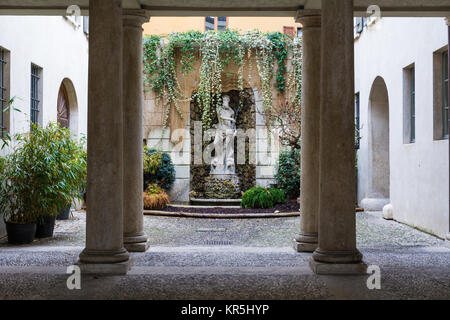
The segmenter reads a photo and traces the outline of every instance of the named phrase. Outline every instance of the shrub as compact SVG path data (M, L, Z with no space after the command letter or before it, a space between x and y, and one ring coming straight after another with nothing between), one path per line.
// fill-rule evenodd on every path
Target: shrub
M300 193L300 150L296 149L292 151L283 152L279 154L278 166L278 170L275 176L277 183L277 187L283 190L286 196L290 199L294 198L298 198Z
M242 197L241 206L245 208L273 208L274 204L272 197L267 189L257 186L246 191Z
M150 183L156 183L162 188L167 191L170 190L175 180L175 170L174 166L170 157L167 153L144 147L144 191Z
M272 198L274 204L280 204L285 203L286 199L285 200L285 195L283 190L275 188L269 188L268 190Z
M169 196L166 193L162 188L157 185L158 184L152 183L154 184L149 184L146 190L143 194L144 209L149 210L160 210L165 209L170 202Z
M1 162L0 179L0 213L5 214L9 222L22 224L36 222L36 220L45 216L56 216L60 210L75 199L81 199L80 191L86 186L86 153L84 149L84 139L81 143L71 138L69 129L59 127L56 123L51 123L44 128L34 125L29 133L14 135L15 143L11 154L7 155Z

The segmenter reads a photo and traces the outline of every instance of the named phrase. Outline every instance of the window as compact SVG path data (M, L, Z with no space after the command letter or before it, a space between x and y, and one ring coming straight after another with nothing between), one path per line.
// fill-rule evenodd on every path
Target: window
M298 27L297 30L297 36L299 39L302 35L302 28Z
M89 16L83 16L83 31L87 36L89 33Z
M355 94L355 149L359 149L360 147L360 94L359 92Z
M222 31L226 30L228 25L228 18L223 16L220 17L208 16L206 17L205 18L205 31L211 30L215 30Z
M283 26L283 33L290 36L295 37L295 28L290 26Z
M41 106L42 86L41 79L42 69L32 63L31 68L31 87L30 98L31 96L30 103L30 119L31 123L37 124L41 124L40 118L41 120Z
M449 104L449 68L448 61L449 59L448 54L448 50L442 54L442 90L443 94L442 103L442 128L443 126L442 134L444 138L448 138L449 134L448 120Z
M403 142L407 144L408 143L414 143L416 139L416 109L415 100L416 102L415 93L415 68L414 64L413 64L403 70L404 77L403 75Z
M410 74L410 127L411 125L410 132L410 141L411 143L415 142L416 133L415 118L415 69L414 67L409 70Z
M7 108L9 100L9 76L8 67L9 69L8 61L9 53L4 49L0 47L0 136L4 137L3 136L5 132L7 132L9 121L9 111L5 110Z
M227 17L217 17L217 30L220 31L224 31L227 27Z
M433 139L436 140L448 139L449 135L448 117L449 97L448 88L449 84L448 59L448 47L447 45L433 53Z
M354 18L354 33L355 37L360 34L363 30L364 25L363 24L363 18L359 17L355 17L357 18Z

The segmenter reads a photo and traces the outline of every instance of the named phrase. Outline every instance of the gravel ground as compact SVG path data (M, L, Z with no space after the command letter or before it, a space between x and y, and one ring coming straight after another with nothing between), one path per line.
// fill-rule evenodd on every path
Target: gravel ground
M175 217L144 216L144 229L149 238L150 246L165 246L222 245L261 247L290 247L293 238L299 231L300 217L250 219L206 219ZM433 236L399 223L382 219L379 212L357 212L356 216L357 228L357 248L391 248L438 245L444 241ZM6 239L0 240L0 247L15 247L20 248L48 246L69 246L84 247L86 215L84 211L74 211L70 220L56 222L54 238L38 239L27 245L8 245Z
M291 247L291 240L298 231L300 218L240 219L203 219L145 216L145 231L149 236L150 248L146 253L132 253L133 267L126 276L102 277L82 276L82 290L68 290L66 286L66 267L76 262L84 244L85 212L75 212L71 220L57 222L54 238L38 240L29 245L15 246L8 245L4 239L0 245L0 299L264 299L450 299L450 252L438 238L399 223L382 219L380 213L366 212L357 213L357 244L367 264L380 266L382 290L368 290L366 284L367 276L318 276L312 273L307 264L312 254L295 252Z

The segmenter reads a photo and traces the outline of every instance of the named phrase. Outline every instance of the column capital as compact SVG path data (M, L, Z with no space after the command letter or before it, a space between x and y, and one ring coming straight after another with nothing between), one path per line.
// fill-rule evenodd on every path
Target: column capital
M312 9L310 10L297 10L295 17L295 22L300 23L302 24L303 28L314 27L320 27L321 25L321 10Z
M126 26L141 28L143 24L149 21L150 17L149 13L145 10L135 9L123 9L122 13L123 25Z

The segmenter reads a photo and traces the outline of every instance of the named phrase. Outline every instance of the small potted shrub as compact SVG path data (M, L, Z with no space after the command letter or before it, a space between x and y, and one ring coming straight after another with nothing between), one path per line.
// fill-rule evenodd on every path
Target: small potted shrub
M84 183L86 174L86 156L81 143L71 139L69 129L61 128L56 124L50 124L44 128L34 126L29 133L15 135L15 144L11 153L5 157L0 182L0 210L10 228L7 228L8 238L13 243L19 243L14 237L14 229L23 228L18 225L37 223L35 237L41 237L52 236L56 216L62 208L79 196ZM23 243L32 242L32 237L28 235L23 239Z
M152 183L154 184L149 184L146 190L143 195L144 209L149 210L161 210L165 209L170 202L169 196L166 193L163 189L156 184Z

